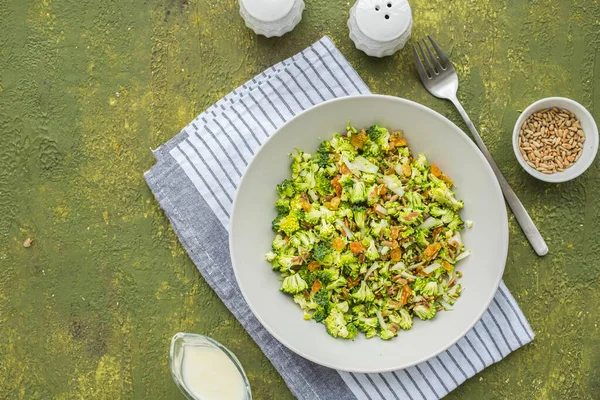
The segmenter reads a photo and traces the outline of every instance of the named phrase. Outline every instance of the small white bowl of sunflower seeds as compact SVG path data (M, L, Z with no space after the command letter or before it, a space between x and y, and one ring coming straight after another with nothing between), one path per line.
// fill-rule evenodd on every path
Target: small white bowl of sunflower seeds
M518 161L525 170L534 177L543 181L556 183L569 181L577 177L587 170L594 160L598 149L598 128L592 116L584 106L570 99L558 97L552 97L537 101L524 110L516 123L513 133L513 148Z

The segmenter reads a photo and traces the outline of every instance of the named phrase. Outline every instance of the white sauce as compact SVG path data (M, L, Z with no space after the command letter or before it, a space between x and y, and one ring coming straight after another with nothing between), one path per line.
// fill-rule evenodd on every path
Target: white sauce
M192 395L199 399L206 400L243 400L245 395L245 385L240 373L228 356L218 349L204 346L187 346L184 353L182 365L182 374L183 382Z

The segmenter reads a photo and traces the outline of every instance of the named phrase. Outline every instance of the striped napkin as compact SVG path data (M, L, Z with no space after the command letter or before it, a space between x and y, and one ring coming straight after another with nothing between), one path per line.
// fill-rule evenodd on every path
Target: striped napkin
M337 97L369 93L368 88L329 38L325 37L300 53L276 65L234 90L195 119L176 136L154 152L157 163L144 177L169 219L180 240L202 275L261 348L283 378L294 395L301 399L440 399L470 377L532 340L534 335L519 307L503 283L484 316L466 336L448 350L437 357L410 368L387 373L365 374L337 371L320 366L302 358L284 347L267 332L249 310L235 281L227 247L229 218L235 191L246 167L263 142L282 125L298 113L318 103Z

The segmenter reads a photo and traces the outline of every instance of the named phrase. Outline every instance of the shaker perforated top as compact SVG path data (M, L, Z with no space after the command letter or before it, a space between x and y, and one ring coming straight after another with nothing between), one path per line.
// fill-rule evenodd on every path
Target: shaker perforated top
M355 43L356 47L369 55L380 57L392 54L403 47L410 36L412 25L412 14L410 6L407 0L358 0L352 8L348 24L350 31L350 36Z

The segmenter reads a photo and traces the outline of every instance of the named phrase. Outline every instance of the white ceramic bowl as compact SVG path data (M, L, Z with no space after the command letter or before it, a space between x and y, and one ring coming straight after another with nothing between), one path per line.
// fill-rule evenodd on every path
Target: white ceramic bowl
M578 103L570 99L559 97L550 97L538 101L532 104L522 112L515 125L513 132L513 147L516 158L525 171L534 177L543 181L557 183L569 181L577 177L587 170L594 160L597 153L599 140L598 135L598 129L593 117L585 107ZM576 163L562 172L558 172L554 174L545 174L536 170L527 164L519 150L518 141L521 126L531 114L553 107L561 109L566 109L575 114L580 123L586 138L581 156Z
M496 292L504 270L508 245L508 227L506 209L499 185L491 169L474 143L456 126L437 112L411 101L387 96L369 95L343 98L323 103L300 114L286 124L264 144L248 167L239 186L232 210L229 241L231 257L236 278L244 297L254 314L267 330L284 345L298 354L316 363L336 369L355 372L382 372L405 368L423 362L445 350L464 336L482 316ZM313 153L322 140L344 129L349 118L356 127L366 127L375 123L393 129L402 129L414 154L423 152L455 181L457 196L465 202L462 218L474 221L473 228L465 231L463 236L466 246L474 252L457 267L465 274L462 283L465 289L452 312L439 312L432 321L415 320L412 330L401 332L398 337L386 342L378 338L366 339L362 334L353 340L335 339L326 333L324 325L303 320L303 312L293 301L291 297L280 292L280 277L264 259L264 253L270 250L272 241L271 220L275 217L276 185L289 176L290 154L297 147Z

